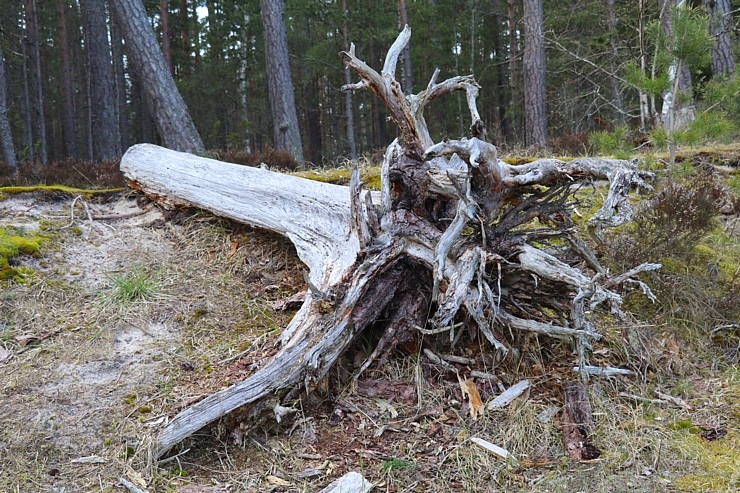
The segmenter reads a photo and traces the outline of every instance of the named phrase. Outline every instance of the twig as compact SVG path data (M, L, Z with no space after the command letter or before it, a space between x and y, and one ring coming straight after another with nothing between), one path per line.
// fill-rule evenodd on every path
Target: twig
M616 368L612 367L598 367L585 365L582 367L573 367L573 372L578 372L585 373L591 376L602 376L606 377L627 375L628 376L632 376L636 373L627 369Z
M130 491L130 493L149 493L145 490L143 490L134 485L134 484L123 478L119 477L119 481L121 485Z

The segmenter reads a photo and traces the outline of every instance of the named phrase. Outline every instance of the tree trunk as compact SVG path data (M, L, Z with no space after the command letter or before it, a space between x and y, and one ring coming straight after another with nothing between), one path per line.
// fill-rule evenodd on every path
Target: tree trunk
M7 82L6 78L4 56L1 43L0 46L0 142L4 157L4 161L13 171L17 170L17 161L11 132L10 123L8 117L7 90Z
M205 148L172 77L158 44L143 6L140 0L110 0L110 6L115 20L120 28L125 41L127 54L145 92L148 105L152 110L159 134L168 148L193 153L204 153Z
M190 37L189 33L190 29L190 20L187 0L180 0L180 16L181 32L180 43L182 55L181 58L182 60L180 68L181 75L190 73L190 56L191 52L190 45Z
M523 123L523 97L522 90L523 82L520 69L519 51L519 30L517 27L517 13L515 0L507 0L507 9L509 40L509 65L510 79L509 84L511 95L509 110L511 117L511 123L512 131L515 143L523 143L525 131Z
M356 162L357 156L354 120L353 95L351 91L345 91L345 107L347 126L346 130L350 159ZM342 0L341 6L343 18L342 30L344 50L349 51L349 34L347 20L348 13L347 11L346 0ZM352 78L350 68L345 66L344 73L344 78L345 84L351 84Z
M287 38L283 13L283 0L260 0L261 11L264 30L268 88L273 130L274 143L276 148L290 152L299 162L303 162L303 153L301 139L296 111L294 91L291 76L288 54Z
M474 136L483 130L476 104L478 86L470 75L437 82L438 69L424 91L406 98L395 78L397 60L411 33L408 27L400 34L389 50L380 73L355 56L353 46L343 54L345 63L360 76L360 82L345 86L344 90L370 89L385 105L398 128L398 139L388 147L382 167L380 192L363 192L356 166L349 187L314 182L287 175L190 156L149 145L133 146L122 159L121 168L134 186L165 205L197 207L287 236L308 268L306 301L280 337L278 353L250 377L214 394L183 411L163 429L153 454L159 457L192 433L233 411L252 424L271 413L280 421L303 390L314 389L358 334L381 319L388 326L360 372L389 353L399 341L416 339L416 335L448 332L439 344L450 346L458 329L473 340L479 335L503 358L517 343L516 333L531 332L572 342L577 366L585 367L589 345L601 337L588 317L602 303L613 313L620 313L621 296L612 289L637 273L657 268L657 264L644 264L618 277L610 277L575 231L568 203L574 184L607 178L612 184L604 206L590 221L595 238L602 227L623 224L631 214L627 192L651 174L638 171L633 162L582 158L567 162L549 159L513 166L497 159L496 148L476 137L434 144L425 123L424 108L432 101L458 90L465 94ZM549 253L535 246L555 238L567 247ZM560 260L574 254L586 263ZM542 228L522 228L537 219ZM647 285L631 280L649 294Z
M35 136L34 145L38 150L38 158L42 164L48 163L48 153L45 118L39 43L38 36L38 26L37 17L36 0L24 0L25 11L27 55L30 74L32 120L35 128Z
M239 89L242 114L241 118L243 125L244 136L243 137L244 151L248 153L252 153L252 148L251 135L253 122L250 121L249 115L248 64L249 56L250 38L248 26L250 21L249 14L245 12L243 18L244 24L242 28L241 40L242 46L241 59L239 62Z
M402 77L401 77L404 94L410 95L413 91L413 85L411 61L410 44L407 44L404 48L401 55L402 63ZM398 0L399 30L403 30L409 23L406 5L406 0Z
M160 21L162 52L166 63L172 75L174 76L172 57L171 52L171 44L169 22L169 17L168 0L160 0L159 9L160 17Z
M613 75L618 73L618 62L619 58L618 45L618 37L617 24L618 22L615 5L615 0L606 0L607 21L607 25L609 32L611 55L609 59L610 71ZM620 124L624 124L624 117L625 113L620 84L616 77L612 76L610 79L613 99L615 108L617 112L617 118Z
M67 25L67 3L63 0L57 0L56 6L59 34L60 55L63 103L63 113L62 117L65 155L73 159L77 159L79 155L77 143L77 136L75 120L74 89L72 67L69 52L69 41Z
M691 73L684 59L674 60L668 71L671 89L663 95L662 122L668 131L680 130L687 127L694 119L694 105ZM661 0L661 28L664 35L670 40L674 35L672 27L672 9L678 5L678 0ZM675 144L671 141L669 145L670 159L672 165L674 160ZM685 94L685 98L678 97Z
M116 109L116 120L118 124L121 149L127 149L131 144L129 126L129 114L124 62L124 50L123 41L119 27L115 21L111 18L110 29L111 49L112 55Z
M725 74L730 75L734 73L735 67L735 63L732 51L731 39L732 27L732 15L730 5L730 0L703 0L704 7L709 17L709 28L710 34L715 38L715 43L712 51L711 64L712 74L716 76Z
M84 36L88 67L88 85L90 98L91 124L91 130L93 142L93 160L98 161L111 160L121 155L119 130L119 126L116 114L116 94L114 88L113 71L106 19L105 3L97 0L80 0Z
M638 32L640 51L640 68L642 77L647 77L647 53L646 40L645 17L645 4L646 0L639 0L639 13ZM638 94L639 99L640 115L640 129L645 131L652 119L647 94L640 88Z
M542 0L524 0L523 5L524 37L524 52L523 59L524 77L525 141L526 145L538 148L544 148L547 136L546 91L545 82L544 22Z
M35 160L33 132L33 119L31 107L31 101L29 77L28 51L26 41L27 37L26 33L27 25L25 25L22 30L21 49L23 80L23 95L21 103L21 109L23 124L23 139L25 147L25 160L32 162Z
M508 88L504 58L506 52L505 45L505 25L500 0L494 0L493 5L494 11L493 24L494 48L496 55L496 69L497 83L496 104L498 113L497 118L499 123L498 127L500 130L498 137L499 139L498 146L503 142L511 142L511 131L509 123L510 118L507 114L507 107L510 105L511 93Z

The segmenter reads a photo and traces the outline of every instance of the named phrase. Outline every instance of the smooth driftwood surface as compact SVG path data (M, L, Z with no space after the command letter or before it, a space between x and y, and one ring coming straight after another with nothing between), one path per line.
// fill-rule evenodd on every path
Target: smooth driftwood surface
M576 350L574 366L586 368L591 344L601 337L589 316L599 305L620 316L620 286L633 284L650 296L649 287L631 277L660 265L644 264L612 278L580 236L571 218L575 191L595 180L608 180L611 185L603 206L589 222L592 236L600 242L602 228L623 224L632 215L627 195L635 188L648 186L649 173L639 171L633 161L582 158L567 162L549 158L514 166L498 160L496 148L480 138L485 134L475 102L479 88L471 76L454 77L438 83L439 70L420 94L405 96L394 76L397 58L411 35L406 26L389 51L381 74L356 57L354 47L342 54L345 62L361 79L343 90L371 90L386 107L398 128L398 137L387 149L381 171L381 192L364 192L355 167L349 187L324 184L274 172L225 163L144 144L131 147L122 158L121 168L132 186L167 207L195 207L288 236L308 270L308 293L302 306L278 339L279 350L270 362L243 381L219 391L181 412L161 431L154 454L159 457L199 429L234 411L245 424L258 422L271 414L279 421L301 395L314 389L357 335L371 324L382 320L386 329L359 373L375 362L380 365L396 346L424 334L424 345L436 344L441 353L452 353L461 336L487 341L498 359L510 354L526 333L563 340ZM464 91L471 119L469 137L434 144L424 121L426 104L453 91Z

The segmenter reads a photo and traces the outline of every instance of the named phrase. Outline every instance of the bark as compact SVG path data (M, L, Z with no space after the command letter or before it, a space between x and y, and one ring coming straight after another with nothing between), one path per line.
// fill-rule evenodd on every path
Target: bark
M60 55L63 103L63 113L62 118L65 155L77 160L79 154L77 140L77 133L75 123L74 89L72 67L69 51L69 39L67 25L67 5L65 0L57 0L56 7L59 32Z
M88 86L91 116L90 120L91 126L93 154L93 160L98 161L114 159L121 155L119 129L116 111L116 97L114 87L113 70L107 26L104 2L93 0L80 0L80 5L83 23L83 27L88 68Z
M2 46L0 43L0 144L2 148L5 163L13 170L17 170L17 161L8 116L7 93L7 82L5 72L5 64Z
M564 403L561 420L561 424L564 445L568 454L571 459L581 461L597 459L602 454L591 442L594 428L591 408L586 385L580 382L565 382L563 386Z
M545 81L544 19L543 14L542 0L523 0L524 42L523 67L524 73L525 138L526 145L541 148L545 146L547 135L547 123Z
M732 27L732 17L730 5L730 0L703 0L704 7L709 17L709 28L710 34L714 37L715 43L712 52L711 64L712 74L716 76L725 74L730 75L734 73L735 67L735 62L732 51L731 39Z
M48 153L45 118L39 43L36 0L24 0L26 31L25 45L27 45L26 52L30 74L31 104L32 118L35 134L33 145L37 147L39 161L45 165L48 161Z
M575 348L574 366L587 367L589 345L602 338L588 317L601 305L618 314L621 297L614 288L635 273L656 268L652 263L611 278L575 232L568 203L573 185L602 178L612 183L604 206L591 221L596 238L602 227L623 224L630 216L628 193L650 176L628 161L582 158L567 162L549 159L513 166L497 159L496 147L475 137L434 144L424 120L424 109L431 101L458 91L465 95L471 121L470 134L480 134L482 127L476 104L478 87L472 77L455 77L438 83L436 70L425 90L407 97L395 77L397 61L411 34L407 27L389 49L382 71L376 71L355 56L353 45L342 55L345 62L361 79L344 90L370 89L386 107L397 127L399 138L388 147L381 172L381 192L363 192L356 166L348 188L182 154L145 144L132 147L123 158L120 166L132 185L167 207L199 207L232 219L287 235L308 270L308 292L303 305L278 339L279 350L267 364L245 380L220 391L180 413L161 432L153 455L160 457L185 438L228 413L249 424L271 415L280 420L303 391L315 389L342 353L365 328L383 319L388 326L363 370L374 360L382 361L397 344L414 338L418 331L428 334L450 332L450 346L460 322L469 322L464 331L471 339L480 334L501 357L517 343L516 333L533 333L570 342ZM546 252L535 246L553 239L574 247ZM593 267L584 271L562 259L575 254ZM523 228L537 219L542 228Z
M166 147L192 153L204 153L205 148L165 61L143 6L140 0L110 0L110 7L115 20L120 28L126 45L127 54L145 92L147 103L153 115L158 131Z
M269 98L272 120L274 144L276 148L290 152L299 162L303 162L303 152L296 110L294 91L291 76L283 10L283 0L261 0L260 4L265 37L265 49Z
M171 35L169 25L169 17L168 0L160 0L159 8L162 51L165 61L172 75L174 76L172 57L171 52Z

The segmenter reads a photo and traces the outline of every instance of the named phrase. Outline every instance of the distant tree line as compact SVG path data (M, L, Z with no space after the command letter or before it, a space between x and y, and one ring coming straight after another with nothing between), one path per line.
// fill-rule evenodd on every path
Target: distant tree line
M498 145L543 147L557 139L626 125L642 129L656 125L656 114L666 110L661 93L673 93L672 121L696 94L697 84L719 76L733 76L737 45L736 16L740 6L736 0L577 0L566 2L550 0L254 0L0 0L0 142L7 163L72 159L113 160L135 142L168 144L156 112L161 101L147 94L148 79L126 41L126 26L114 13L123 6L143 6L168 71L184 101L202 141L188 151L229 150L250 152L270 148L284 149L301 159L317 164L380 150L394 138L395 130L380 104L368 93L345 94L339 89L352 80L337 54L356 42L359 56L374 67L382 67L384 54L404 23L412 26L413 38L399 65L399 79L407 93L424 88L438 66L442 75L473 74L482 88L479 105L489 140ZM711 44L704 59L675 50L659 60L660 43L683 35L670 27L676 8L688 9L704 19L702 25ZM427 111L428 124L435 139L460 137L466 133L465 102L462 95L434 103ZM660 86L659 70L676 76ZM662 38L650 30L662 25Z

